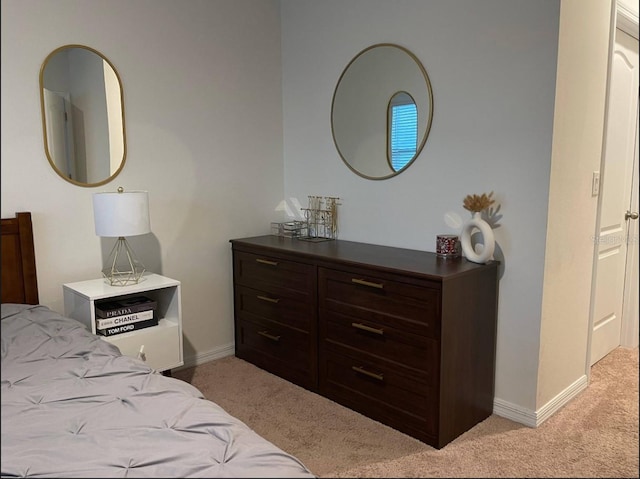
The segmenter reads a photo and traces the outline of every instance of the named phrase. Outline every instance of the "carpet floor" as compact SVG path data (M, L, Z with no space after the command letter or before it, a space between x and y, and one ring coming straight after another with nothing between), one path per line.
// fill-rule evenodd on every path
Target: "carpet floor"
M174 371L173 375L194 385L209 399L215 402L274 444L298 458L318 477L539 477L639 477L638 392L638 349L618 348L592 367L590 386L537 428L531 428L494 414L440 450L435 449L419 441L316 394L299 387L233 356L190 368Z

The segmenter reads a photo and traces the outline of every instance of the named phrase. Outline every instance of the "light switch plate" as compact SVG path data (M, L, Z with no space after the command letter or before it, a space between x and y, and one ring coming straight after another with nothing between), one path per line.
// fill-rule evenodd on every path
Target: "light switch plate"
M600 173L599 171L595 171L593 172L592 181L592 196L598 196L600 188Z

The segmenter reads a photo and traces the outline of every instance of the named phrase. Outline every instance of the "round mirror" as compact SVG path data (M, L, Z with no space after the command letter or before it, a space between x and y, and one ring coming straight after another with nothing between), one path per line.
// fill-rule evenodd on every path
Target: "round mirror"
M126 156L126 148L122 86L119 75L109 60L96 50L82 45L65 45L55 50L47 56L40 71L41 104L45 152L49 162L58 175L71 183L81 186L99 186L113 179L123 168Z
M406 170L420 153L424 146L430 130L433 112L433 102L431 85L426 71L417 58L405 48L392 44L376 44L360 52L346 67L337 83L332 102L331 121L333 139L341 158L350 169L360 176L374 180L390 178Z

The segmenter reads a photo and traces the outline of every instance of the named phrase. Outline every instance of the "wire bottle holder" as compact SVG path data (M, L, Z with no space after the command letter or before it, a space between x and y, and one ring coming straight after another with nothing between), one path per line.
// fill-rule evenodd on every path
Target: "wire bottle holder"
M340 198L336 197L308 196L308 207L303 209L305 227L298 239L308 241L323 241L336 239L338 234L338 226L337 222L338 218L337 212L337 208Z

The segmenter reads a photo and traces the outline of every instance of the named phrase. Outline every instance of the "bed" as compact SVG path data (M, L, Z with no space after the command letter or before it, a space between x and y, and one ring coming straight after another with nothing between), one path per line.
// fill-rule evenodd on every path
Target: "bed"
M118 348L86 330L80 322L62 315L38 303L34 248L30 213L17 213L16 218L2 219L2 241L1 402L1 477L315 477L300 461L260 436L214 403L205 399L199 391L188 383L156 372L137 359L121 355Z

